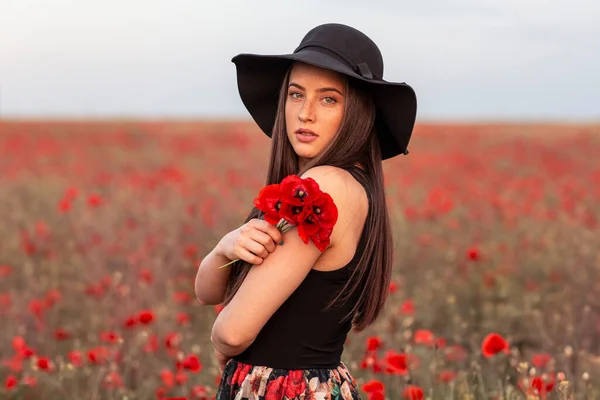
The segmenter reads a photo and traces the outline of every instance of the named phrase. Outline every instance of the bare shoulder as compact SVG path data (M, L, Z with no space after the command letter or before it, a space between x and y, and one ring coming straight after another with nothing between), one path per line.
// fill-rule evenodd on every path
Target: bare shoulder
M352 247L352 243L358 240L364 224L368 210L368 199L364 187L354 178L350 172L338 167L325 165L315 167L308 170L300 177L305 178L309 177L315 180L319 186L321 190L329 194L332 198L338 210L338 220L331 235L331 247L348 246Z
M305 178L309 177L314 179L318 183L321 190L328 193L333 197L336 195L345 202L352 203L360 202L361 198L366 199L366 194L362 185L347 171L339 167L325 165L312 168L306 171L301 177Z

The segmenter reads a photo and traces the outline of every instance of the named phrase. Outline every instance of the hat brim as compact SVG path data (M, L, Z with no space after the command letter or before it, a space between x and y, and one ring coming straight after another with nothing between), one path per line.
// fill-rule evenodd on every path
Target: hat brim
M240 54L232 58L232 62L236 65L238 90L242 101L254 120L265 134L271 137L277 110L279 91L288 68L295 61L303 62L315 66L332 70L365 83L375 104L377 115L375 123L383 160L390 158L405 152L411 137L416 118L417 104L416 95L412 87L403 82L389 82L382 79L368 79L357 73L343 62L325 53L309 49L304 49L297 53L278 55Z

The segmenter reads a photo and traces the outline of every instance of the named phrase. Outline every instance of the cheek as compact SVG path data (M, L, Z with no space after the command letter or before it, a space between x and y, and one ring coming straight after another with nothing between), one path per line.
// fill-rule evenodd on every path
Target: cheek
M328 129L331 133L334 136L338 129L341 124L343 117L343 109L339 110L337 110L329 116L329 122L328 120L329 129Z
M289 103L286 103L285 110L285 114L286 124L288 124L293 123L294 109L293 105Z

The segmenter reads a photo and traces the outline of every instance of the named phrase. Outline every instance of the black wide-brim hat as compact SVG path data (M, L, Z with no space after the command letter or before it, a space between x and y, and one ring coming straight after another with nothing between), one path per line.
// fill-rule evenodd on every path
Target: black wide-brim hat
M255 121L264 133L271 137L277 111L279 94L287 70L294 61L298 61L338 72L364 83L375 104L376 110L375 124L383 160L402 154L408 154L407 147L411 137L416 117L417 103L415 91L405 82L388 82L383 79L383 59L380 51L374 42L359 30L343 24L330 23L317 26L309 31L292 54L274 55L240 54L232 58L232 62L236 64L238 89L243 103Z

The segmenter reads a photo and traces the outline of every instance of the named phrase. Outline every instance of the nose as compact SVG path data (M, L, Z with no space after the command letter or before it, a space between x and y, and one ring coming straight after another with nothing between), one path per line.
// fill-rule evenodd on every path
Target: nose
M314 108L313 106L313 102L307 99L303 103L298 115L299 120L303 122L305 122L309 121L314 122L315 116Z

